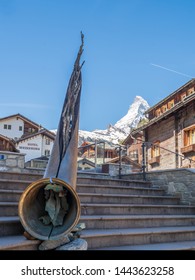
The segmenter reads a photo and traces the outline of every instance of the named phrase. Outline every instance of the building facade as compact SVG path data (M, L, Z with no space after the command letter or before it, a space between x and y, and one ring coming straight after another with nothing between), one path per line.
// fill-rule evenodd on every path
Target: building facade
M20 114L8 116L0 119L0 134L3 134L0 138L0 150L12 151L19 152L25 155L25 163L33 159L38 158L44 156L49 157L52 149L55 138L55 134L46 129L32 121Z
M140 165L142 165L142 144L144 140L143 136L143 132L142 131L138 131L137 133L132 134L130 133L128 137L123 141L123 146L124 144L127 148L127 155L131 160Z
M132 135L136 135L138 132L143 131L143 138L145 142L145 153L146 163L148 171L177 168L195 168L195 80L194 78L152 107L146 112L149 122L140 128L133 131Z
M16 147L19 152L24 153L26 154L25 158L25 162L29 161L32 159L38 158L42 156L44 156L49 157L52 149L55 137L52 133L45 129L43 129L35 133L22 137L16 141Z
M2 118L0 118L0 134L1 134L10 138L14 140L17 140L23 136L24 136L38 132L42 127L39 125L20 114L14 114L16 115L12 115Z

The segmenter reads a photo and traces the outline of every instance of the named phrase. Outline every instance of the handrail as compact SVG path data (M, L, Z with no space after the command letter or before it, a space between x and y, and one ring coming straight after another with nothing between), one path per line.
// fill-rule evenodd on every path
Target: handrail
M195 160L192 159L183 155L176 152L174 152L168 149L156 144L154 144L151 142L147 142L143 141L146 143L150 144L152 146L159 147L161 149L165 150L174 154L188 160L191 162L191 161L194 162L195 162Z
M180 158L186 159L190 161L190 163L193 162L195 162L195 160L192 159L176 152L170 150L161 146L148 141L142 141L142 166L143 180L146 180L146 162L145 151L145 147L148 145L150 145L150 147L157 147L164 150L176 155L177 156L182 157Z

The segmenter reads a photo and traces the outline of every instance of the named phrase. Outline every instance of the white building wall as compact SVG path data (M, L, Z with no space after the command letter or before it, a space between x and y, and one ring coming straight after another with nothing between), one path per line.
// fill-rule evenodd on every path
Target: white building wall
M47 154L48 152L45 151L49 151L49 155L51 154L51 151L53 147L54 141L47 137L48 136L43 136L42 144L43 142L42 149L42 154L47 156L46 152Z
M21 153L25 153L26 154L25 158L25 162L26 162L32 159L40 157L45 155L45 150L49 150L49 154L51 154L51 152L53 145L54 140L50 140L50 145L46 144L46 139L47 137L42 134L40 134L34 137L30 138L29 138L25 140L21 140L19 143L18 142L16 147Z
M0 123L0 134L1 134L10 138L19 138L23 135L24 131L24 122L20 119L16 117L13 117L13 118L1 120ZM5 130L4 125L7 125L7 127ZM8 126L11 126L11 129L8 129ZM22 130L19 130L20 126Z
M29 138L25 140L23 140L16 144L18 145L16 147L21 153L25 153L25 162L26 162L34 158L37 158L43 155L41 154L42 146L42 135L40 134L35 137Z

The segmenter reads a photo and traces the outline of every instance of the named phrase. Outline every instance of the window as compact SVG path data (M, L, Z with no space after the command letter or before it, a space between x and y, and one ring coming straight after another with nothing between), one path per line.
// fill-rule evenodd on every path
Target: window
M161 109L162 113L166 112L167 110L167 104L165 105L163 105Z
M50 145L50 139L48 138L46 138L45 143L46 145Z
M174 107L174 100L172 100L168 102L168 109L172 109L170 108Z
M160 155L160 145L159 147L160 143L161 142L157 141L153 144L152 145L151 151L151 155L152 159L154 157L156 157Z
M184 130L184 145L181 149L181 152L184 154L195 152L195 126L192 126Z
M187 91L188 95L192 95L190 94L194 93L194 87L191 88Z
M4 129L8 129L11 130L11 125L4 124Z
M33 128L28 128L28 132L33 133L35 132L35 129Z
M45 156L50 156L50 150L45 150Z
M151 146L151 157L148 161L149 164L153 167L160 164L160 143L161 142L158 141L154 142Z
M19 126L19 131L22 131L22 126Z
M160 116L161 114L161 109L159 109L161 108L157 109L155 113L156 117Z
M138 150L132 150L134 151L130 151L129 154L130 158L133 160L138 160Z
M186 97L187 96L186 92L185 92L180 95L182 102Z
M195 144L195 127L193 127L189 129L184 131L184 146L188 146L194 144Z

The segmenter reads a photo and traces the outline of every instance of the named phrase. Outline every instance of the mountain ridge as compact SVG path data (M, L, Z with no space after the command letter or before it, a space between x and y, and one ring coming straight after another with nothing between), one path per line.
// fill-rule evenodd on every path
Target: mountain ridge
M132 128L136 128L139 122L144 118L145 118L144 114L146 110L150 107L147 101L145 100L140 96L136 96L133 102L129 107L127 114L119 120L113 125L109 125L107 129L102 130L98 129L96 129L90 132L89 131L79 130L79 146L85 141L91 142L100 141L104 141L110 144L117 144L128 136Z

